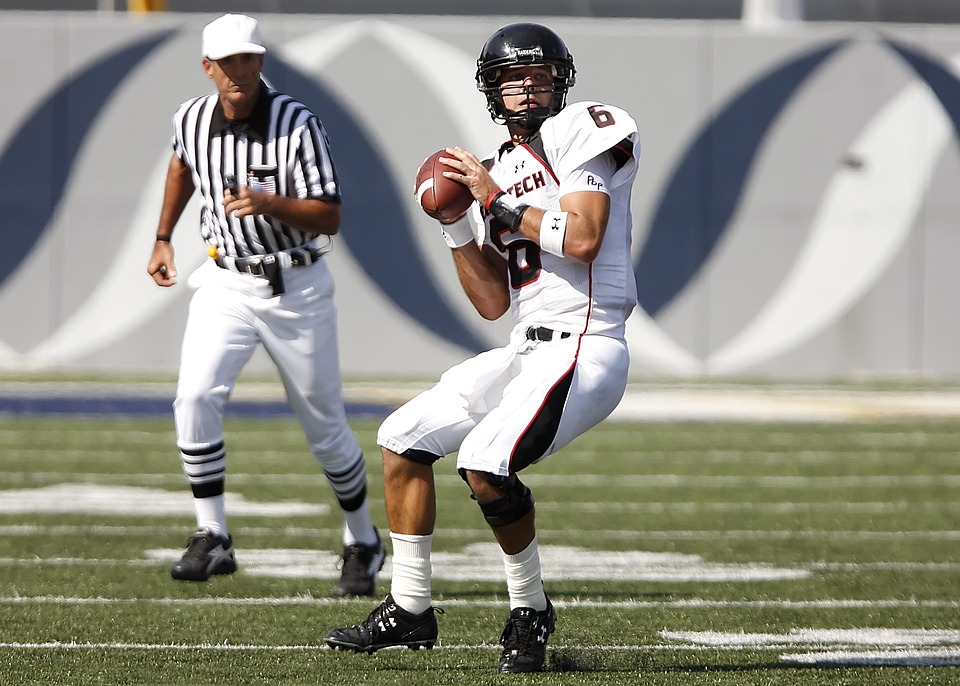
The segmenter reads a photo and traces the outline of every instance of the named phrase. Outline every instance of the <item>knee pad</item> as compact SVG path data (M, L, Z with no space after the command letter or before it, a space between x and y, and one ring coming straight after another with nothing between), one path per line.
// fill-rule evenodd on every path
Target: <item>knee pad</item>
M480 475L500 493L501 497L486 503L478 503L482 513L488 524L493 527L499 527L511 524L519 520L532 510L535 502L531 490L517 478L511 482L510 478L479 471L475 473ZM467 482L466 470L461 468L458 471L462 479Z

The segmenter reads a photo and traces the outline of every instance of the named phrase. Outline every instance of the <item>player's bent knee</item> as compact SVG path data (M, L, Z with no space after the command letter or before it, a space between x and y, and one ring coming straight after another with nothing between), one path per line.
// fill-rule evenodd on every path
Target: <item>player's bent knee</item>
M432 466L436 461L440 460L442 456L422 450L411 448L398 455L415 463L428 466Z
M472 473L480 476L497 490L501 496L491 501L483 502L477 501L484 517L488 524L493 527L500 527L515 523L532 511L535 503L531 490L517 478L504 477L485 472L473 471ZM459 469L459 475L470 485L466 469ZM471 496L476 499L476 495Z

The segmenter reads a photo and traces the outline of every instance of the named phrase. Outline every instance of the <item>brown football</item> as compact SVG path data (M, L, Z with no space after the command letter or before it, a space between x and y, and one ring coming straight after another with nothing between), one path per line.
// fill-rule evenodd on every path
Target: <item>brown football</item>
M457 171L449 166L438 161L438 157L451 157L443 149L427 157L421 165L417 172L415 191L417 199L422 209L430 216L442 222L449 222L458 218L468 209L474 198L466 186L443 176L443 171Z

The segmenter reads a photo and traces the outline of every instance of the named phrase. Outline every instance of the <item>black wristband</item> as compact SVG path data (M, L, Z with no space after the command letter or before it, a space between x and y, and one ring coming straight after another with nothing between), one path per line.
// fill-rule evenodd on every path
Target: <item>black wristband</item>
M505 201L506 193L500 191L489 204L488 208L495 218L513 230L516 230L520 224L522 217L529 205L520 203L514 208Z
M171 240L171 236L163 236L157 235L155 238L156 241L161 242L168 242L168 244Z

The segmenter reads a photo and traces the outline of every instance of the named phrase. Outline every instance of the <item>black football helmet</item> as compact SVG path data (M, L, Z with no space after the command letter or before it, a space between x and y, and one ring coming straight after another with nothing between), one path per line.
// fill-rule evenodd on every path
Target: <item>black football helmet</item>
M565 106L568 89L574 85L576 71L573 58L560 36L546 26L534 23L515 23L500 28L485 42L477 63L476 81L478 89L486 95L488 112L496 123L513 123L526 130L537 131L544 120L560 111ZM553 98L550 107L528 109L517 112L508 112L505 108L499 86L503 69L522 65L550 65L554 74Z

